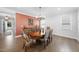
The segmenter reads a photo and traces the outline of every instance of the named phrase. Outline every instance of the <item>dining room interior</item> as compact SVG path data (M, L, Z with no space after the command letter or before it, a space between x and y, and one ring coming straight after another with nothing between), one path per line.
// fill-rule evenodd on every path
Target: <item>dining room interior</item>
M0 7L0 52L79 52L79 7Z

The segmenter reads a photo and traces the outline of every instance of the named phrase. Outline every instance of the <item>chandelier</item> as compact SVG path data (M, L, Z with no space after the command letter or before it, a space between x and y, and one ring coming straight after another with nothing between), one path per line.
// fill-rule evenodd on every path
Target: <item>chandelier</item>
M38 16L36 16L37 19L42 20L46 18L42 16L42 7L37 7L39 8L39 12Z

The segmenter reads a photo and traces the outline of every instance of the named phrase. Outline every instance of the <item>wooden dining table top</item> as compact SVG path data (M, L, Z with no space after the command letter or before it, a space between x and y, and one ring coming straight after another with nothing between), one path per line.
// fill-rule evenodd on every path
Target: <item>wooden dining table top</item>
M29 35L34 36L41 36L41 33L39 32L30 32Z
M39 32L29 32L29 34L31 37L32 38L35 40L37 40L41 39L44 35L41 35L41 32L37 31Z
M31 37L32 38L35 40L39 40L42 36L40 32L30 32L29 34Z

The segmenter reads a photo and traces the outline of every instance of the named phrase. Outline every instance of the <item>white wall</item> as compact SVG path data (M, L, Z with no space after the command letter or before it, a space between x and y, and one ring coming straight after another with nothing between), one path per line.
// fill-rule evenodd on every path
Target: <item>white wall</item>
M3 20L0 16L0 34L4 33L3 32Z
M78 28L77 21L77 11L71 11L73 12L64 13L59 15L53 16L47 19L47 25L49 25L51 26L52 29L53 27L54 33L55 34L63 36L72 38L76 38L77 39ZM64 15L68 15L67 16L71 17L72 21L72 30L62 30L61 24L62 18L60 18Z
M78 17L77 16L78 20L77 23L78 21L78 41L79 39L79 10L79 8L77 13L78 13L77 15Z

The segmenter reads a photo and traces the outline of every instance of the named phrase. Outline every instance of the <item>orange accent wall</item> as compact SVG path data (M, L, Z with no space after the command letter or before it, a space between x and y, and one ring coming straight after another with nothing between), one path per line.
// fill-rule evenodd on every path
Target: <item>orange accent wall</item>
M16 35L20 35L22 31L22 26L29 28L31 28L37 25L38 27L39 25L39 20L38 20L35 18L31 16L25 15L18 13L16 13ZM28 25L28 20L29 18L33 18L34 20L33 21L33 25L28 26L30 25Z

